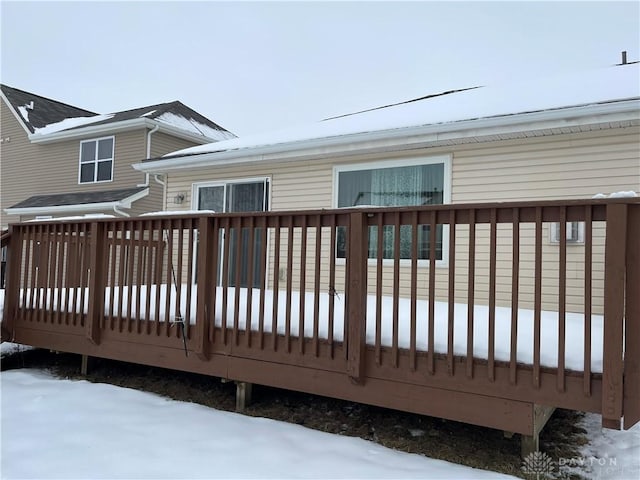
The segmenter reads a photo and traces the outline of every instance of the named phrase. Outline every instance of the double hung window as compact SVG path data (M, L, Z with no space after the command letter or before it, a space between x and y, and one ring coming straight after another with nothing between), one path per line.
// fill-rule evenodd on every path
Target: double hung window
M114 144L114 136L84 141L80 143L79 184L88 183L107 182L113 180Z

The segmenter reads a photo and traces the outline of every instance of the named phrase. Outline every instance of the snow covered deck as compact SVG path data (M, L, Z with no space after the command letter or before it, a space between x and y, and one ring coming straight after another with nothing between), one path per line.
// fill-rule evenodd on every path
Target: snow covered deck
M268 290L252 289L250 309L248 305L249 288L240 288L236 309L236 288L216 287L216 315L210 325L222 330L223 318L226 330L233 330L237 312L237 327L240 331L265 332L273 335L299 337L302 328L306 339L318 338L323 341L343 342L346 330L344 299L338 296L333 303L333 320L331 330L329 324L329 294L320 294L317 316L314 310L316 300L314 292L306 292L303 299L298 291L292 291L289 303L284 302L288 292ZM138 319L151 324L154 331L168 322L164 311L156 312L155 306L147 311L145 304L146 298L159 299L159 305L169 305L169 325L174 324L177 317L181 317L192 326L196 325L197 291L188 296L189 286L182 284L179 307L177 289L164 285L131 287L131 293L126 289L113 288L113 298L110 287L105 290L104 318L114 318L118 324L116 328L126 330ZM394 306L392 296L381 297L381 323L376 325L377 297L368 294L366 320L366 344L375 347L378 336L382 348L396 347L407 350L414 344L417 352L427 352L430 338L427 300L416 300L415 308L422 313L412 331L410 319L411 300L403 297L398 300L398 322L395 331L393 318ZM570 338L565 350L565 368L582 373L586 361L593 373L603 373L603 315L592 315L587 326L583 314L567 313L565 320L566 337ZM41 289L34 293L37 303L55 314L60 296L60 312L72 315L76 312L88 313L89 292L71 288L51 291ZM551 368L558 368L558 349L559 312L541 311L540 330L540 366ZM520 308L517 313L517 348L516 359L518 363L531 366L534 362L534 310ZM473 344L472 357L486 361L489 357L489 308L485 305L474 305ZM495 307L495 331L500 332L494 343L494 360L504 362L510 361L511 309L507 307ZM465 357L468 345L468 304L454 304L454 356ZM448 303L436 301L433 328L434 353L447 354L448 326ZM586 357L585 332L590 332L590 355ZM21 303L31 295L31 290L21 291ZM288 304L291 308L288 331L286 321ZM227 296L227 311L222 313L223 298Z
M3 340L40 347L201 373L232 380L275 386L466 422L537 437L549 408L556 407L601 413L605 427L629 428L640 419L640 251L640 201L637 197L567 201L326 210L232 214L194 213L122 219L92 219L15 224L2 242L9 244L7 288L2 326ZM578 222L584 238L578 245L567 242L566 222ZM558 239L550 241L549 231L558 222Z

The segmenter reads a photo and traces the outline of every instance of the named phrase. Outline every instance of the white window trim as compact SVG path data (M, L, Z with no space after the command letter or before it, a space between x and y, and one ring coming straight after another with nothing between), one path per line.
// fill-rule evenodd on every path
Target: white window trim
M198 210L198 197L200 188L213 187L218 187L233 184L254 183L263 182L267 184L268 188L266 189L265 196L263 200L267 204L268 208L265 212L271 211L272 205L272 178L269 176L263 176L259 177L237 178L236 179L212 181L196 182L192 182L191 210L195 211ZM267 258L265 266L266 280L268 283L269 268L270 236L268 233L266 246L267 254ZM195 283L196 261L197 256L193 255L193 277L190 282ZM197 249L197 234L194 238L193 249ZM226 191L223 200L223 210L226 210ZM224 212L214 212L217 213L226 213ZM216 279L218 273L216 271Z
M566 230L570 229L572 224L577 224L577 238L571 240L568 234L566 237L566 245L584 244L584 222L574 222L566 221ZM554 222L550 223L549 230L549 241L551 244L558 245L560 244L560 222Z
M78 185L85 185L105 183L109 183L114 181L115 157L115 135L108 136L90 139L80 141L78 171ZM92 160L95 166L94 175L94 179L96 178L98 169L98 161L97 157L98 153L98 142L105 139L112 139L111 171L111 176L110 180L105 180L99 181L95 180L91 182L81 182L81 166L91 162L82 162L82 143L96 142L96 159ZM102 159L99 161L104 161L108 159Z
M452 154L434 155L434 156L389 159L349 164L334 165L333 171L332 187L333 191L332 208L338 208L338 181L339 173L347 171L368 170L395 167L400 167L439 164L444 164L443 191L443 205L451 203L452 177ZM449 225L443 225L442 240L442 260L435 260L436 267L448 267L449 247ZM417 262L418 267L428 267L431 261L427 259L419 259ZM400 259L400 267L406 267L411 265L411 259ZM394 259L383 259L383 266L390 266L394 264ZM336 258L336 265L345 265L345 258ZM368 266L375 266L377 263L377 259L368 259Z
M272 178L269 176L262 176L258 177L238 178L227 180L222 180L198 182L192 182L191 207L192 210L197 210L199 189L209 187L217 187L224 186L228 184L235 184L252 183L265 182L268 186L264 200L265 200L268 207L267 211L271 211L272 201ZM226 211L226 195L224 195L223 202L224 208ZM218 213L225 213L223 212L215 212Z

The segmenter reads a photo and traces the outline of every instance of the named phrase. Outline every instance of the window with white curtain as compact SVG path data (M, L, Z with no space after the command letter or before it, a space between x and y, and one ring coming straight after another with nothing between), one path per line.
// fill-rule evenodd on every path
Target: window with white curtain
M423 163L381 162L374 164L343 166L336 168L337 196L337 207L342 208L357 206L418 206L443 204L445 200L445 163L442 157L429 161L425 159ZM430 259L430 225L418 225L417 239L418 243L418 259ZM412 227L408 225L400 226L400 259L411 259L412 241ZM396 233L393 225L385 225L383 233L383 258L394 258L394 241ZM377 226L369 228L369 258L376 258L378 249L378 237ZM435 232L436 238L435 258L442 261L442 225L438 225ZM338 241L337 250L338 256L344 258L346 250L346 233L341 229L338 233Z

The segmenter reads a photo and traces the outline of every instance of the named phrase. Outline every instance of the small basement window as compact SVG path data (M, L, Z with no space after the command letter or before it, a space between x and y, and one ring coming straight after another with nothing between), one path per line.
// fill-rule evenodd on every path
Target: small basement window
M566 230L566 243L584 243L584 222L565 222ZM560 223L556 222L551 224L550 233L550 243L560 243L560 234L561 230Z
M81 141L80 148L79 183L89 183L108 182L113 180L114 144L116 139L112 136L91 140Z

